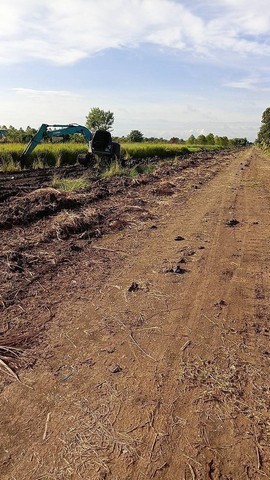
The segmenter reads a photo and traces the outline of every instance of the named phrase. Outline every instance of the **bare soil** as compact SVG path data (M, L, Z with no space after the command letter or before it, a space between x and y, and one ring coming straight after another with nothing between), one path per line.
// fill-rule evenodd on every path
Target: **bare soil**
M269 296L270 292L269 259L270 229L270 159L254 147L240 151L194 155L179 162L166 162L150 175L142 175L133 180L125 177L102 180L91 177L91 186L77 193L60 192L51 187L52 170L0 175L1 284L0 365L0 471L2 480L159 480L238 480L270 478ZM67 167L58 173L64 176L77 176L88 172L82 167Z

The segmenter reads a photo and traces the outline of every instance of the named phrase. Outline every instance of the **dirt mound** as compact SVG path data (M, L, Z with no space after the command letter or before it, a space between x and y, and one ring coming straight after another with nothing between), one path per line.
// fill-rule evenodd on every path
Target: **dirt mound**
M69 193L59 191L53 188L41 188L29 193L22 197L16 198L10 201L9 205L5 209L3 208L0 214L0 228L8 228L14 225L29 223L46 216L52 215L61 210L68 208L70 209L78 207L81 205L81 199L74 195Z
M77 213L66 211L66 210L60 213L53 222L51 229L46 235L45 239L50 239L54 237L61 239L67 239L70 235L80 233L88 233L89 238L94 236L96 237L100 235L99 225L100 225L102 219L102 215L95 209L89 207Z

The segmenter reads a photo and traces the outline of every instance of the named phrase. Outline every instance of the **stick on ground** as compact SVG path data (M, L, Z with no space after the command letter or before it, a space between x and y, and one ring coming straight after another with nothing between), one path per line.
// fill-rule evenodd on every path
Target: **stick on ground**
M44 430L43 437L42 439L45 440L47 435L48 425L51 413L50 411L47 416Z

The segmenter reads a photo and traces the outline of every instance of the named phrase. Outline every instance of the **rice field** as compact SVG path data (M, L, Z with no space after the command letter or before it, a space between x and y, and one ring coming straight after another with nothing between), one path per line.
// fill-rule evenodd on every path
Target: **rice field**
M28 158L27 165L35 168L39 168L68 165L76 164L77 154L87 153L87 144L69 143L58 143L54 144L42 144L37 146L34 151ZM142 159L153 157L166 158L178 156L191 152L203 150L213 150L219 147L211 145L207 146L159 143L155 144L151 143L127 143L121 145L121 152L123 157L128 160L132 157ZM6 144L2 143L0 146L0 163L4 171L18 169L20 157L25 147L23 144Z

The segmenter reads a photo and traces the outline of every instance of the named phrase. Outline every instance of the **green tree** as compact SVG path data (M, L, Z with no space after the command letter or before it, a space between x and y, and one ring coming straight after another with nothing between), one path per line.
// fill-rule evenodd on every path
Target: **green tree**
M143 142L144 138L143 133L138 130L133 130L129 133L128 137L128 141L133 142Z
M195 143L195 139L196 140L194 135L193 134L191 135L190 136L187 140L187 144L192 145Z
M7 130L7 138L8 142L10 142L15 143L19 141L19 139L18 130L14 127L11 125L10 125Z
M26 130L24 132L23 138L23 142L28 143L37 132L38 131L30 126L27 126Z
M89 130L94 131L101 129L109 131L112 130L112 126L114 122L114 114L110 111L104 111L97 107L93 107L89 112L87 116L86 117L86 125Z
M215 143L215 145L222 147L227 147L230 143L230 142L227 136L222 136L224 137L218 136L217 135L214 137Z
M269 107L263 112L262 117L262 123L259 131L258 134L257 142L263 146L267 146L267 148L270 144L270 109Z
M232 146L239 147L244 147L248 145L248 142L246 138L239 137L241 138L234 138L229 141L229 142Z
M206 141L207 145L214 145L215 143L215 139L213 133L209 133L206 137Z
M206 138L204 134L201 134L197 137L196 142L199 145L205 145L207 142Z

